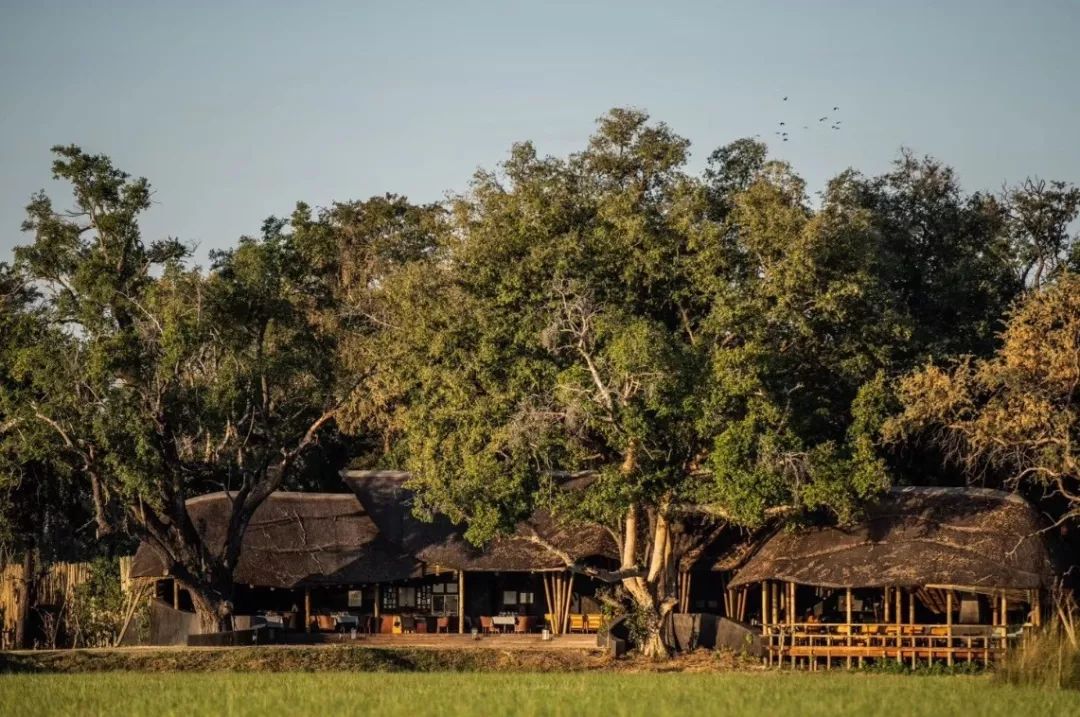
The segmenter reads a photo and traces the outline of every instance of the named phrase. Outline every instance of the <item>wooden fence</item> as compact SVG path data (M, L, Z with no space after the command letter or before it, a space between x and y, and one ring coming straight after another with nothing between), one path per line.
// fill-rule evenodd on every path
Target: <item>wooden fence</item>
M71 602L76 588L89 579L91 567L89 563L54 563L36 572L33 578L32 608L43 606L63 607ZM23 564L0 565L0 649L6 649L13 646L23 586L24 572ZM121 557L119 562L121 586L126 595L130 592L133 584L130 577L132 557Z

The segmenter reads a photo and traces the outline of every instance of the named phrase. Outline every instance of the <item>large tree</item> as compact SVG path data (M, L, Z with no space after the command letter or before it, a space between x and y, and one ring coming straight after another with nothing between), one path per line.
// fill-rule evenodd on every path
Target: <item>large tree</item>
M219 630L227 621L232 582L246 527L257 507L275 490L309 475L317 443L334 435L333 422L342 400L356 385L355 374L339 368L341 348L368 319L340 313L345 258L362 263L365 252L344 247L353 224L313 214L301 204L290 220L268 219L259 237L242 239L235 249L213 253L209 272L188 265L188 249L175 239L144 243L137 220L150 204L150 186L116 169L106 157L87 154L76 147L57 147L53 172L73 187L74 209L59 212L44 192L33 197L24 226L34 241L15 250L21 280L42 290L35 315L52 340L26 342L9 358L24 386L20 401L9 406L6 435L26 457L46 452L93 496L101 535L123 526L153 544L172 574L190 591L204 630ZM229 491L234 502L222 544L204 544L186 511L186 499L215 488ZM408 211L401 201L387 197L373 203L389 217L377 227L398 250L392 218Z
M1065 507L1058 517L1059 523L1080 518L1080 307L1080 276L1063 272L1052 282L1035 289L1011 310L998 352L988 359L966 357L950 365L928 365L904 378L899 388L904 410L887 424L886 435L894 441L929 439L942 446L949 458L960 464L972 480L995 471L1011 489L1034 486L1063 499Z
M687 541L675 537L689 519L759 525L774 514L822 510L846 517L889 480L871 441L886 413L886 378L929 351L926 323L952 324L921 303L980 298L977 320L961 314L951 322L963 330L995 310L996 295L981 279L1009 273L1008 256L996 251L1002 222L978 222L984 206L952 195L955 183L938 181L920 192L847 173L832 184L819 211L810 208L802 181L784 164L767 160L764 146L745 139L714 152L703 178L687 174L688 142L636 110L615 110L603 118L586 149L565 159L538 156L530 143L516 145L499 172L478 172L469 192L453 200L438 250L422 264L398 271L381 287L387 319L377 342L383 360L371 380L364 409L392 436L389 461L410 470L420 512L441 512L467 525L468 538L482 544L542 504L568 518L606 525L621 549L620 565L604 577L619 581L643 630L645 652L662 654L661 625L675 603L675 569ZM882 226L915 212L885 214L878 205L906 198L957 207L926 234L924 254L944 258L936 271L956 273L973 248L991 250L979 280L958 285L912 259L897 267L898 248ZM554 475L590 470L597 480L570 499L556 488ZM927 278L926 287L914 287L896 273L911 264ZM921 184L928 174L910 162L897 170Z

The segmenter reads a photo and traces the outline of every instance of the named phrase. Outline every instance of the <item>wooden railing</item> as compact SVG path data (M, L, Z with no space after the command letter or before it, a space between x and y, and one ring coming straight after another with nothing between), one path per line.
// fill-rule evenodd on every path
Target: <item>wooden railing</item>
M908 662L913 666L919 661L941 660L951 665L958 661L989 663L1001 656L1022 632L1023 626L912 624L873 624L790 623L763 626L762 637L768 665L803 665L811 669L834 667L835 660L845 666L862 665L866 659Z

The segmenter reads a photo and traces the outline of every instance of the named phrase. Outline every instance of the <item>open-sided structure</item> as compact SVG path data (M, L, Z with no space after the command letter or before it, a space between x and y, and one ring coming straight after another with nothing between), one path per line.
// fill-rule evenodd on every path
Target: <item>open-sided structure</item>
M1017 496L993 490L949 488L899 488L868 509L864 519L855 526L781 530L764 542L737 572L730 586L761 606L758 615L770 663L804 663L810 668L870 659L969 661L989 662L1001 653L1024 625L1040 622L1040 601L1055 577L1039 516L1029 504Z
M461 528L440 517L427 523L412 516L412 493L404 487L408 474L390 471L348 471L343 476L353 492L340 494L279 492L271 495L257 510L245 534L235 578L234 626L247 627L253 620L296 630L355 629L380 633L497 631L532 632L546 627L553 633L595 631L601 621L595 580L568 570L570 564L612 567L616 550L609 533L595 526L565 526L541 510L519 524L516 531L481 550L464 540ZM222 491L188 500L188 510L200 535L210 546L223 543L230 509L230 496ZM144 542L133 560L132 576L163 579L160 588L175 610L191 607L184 592L168 577L167 562L155 546Z

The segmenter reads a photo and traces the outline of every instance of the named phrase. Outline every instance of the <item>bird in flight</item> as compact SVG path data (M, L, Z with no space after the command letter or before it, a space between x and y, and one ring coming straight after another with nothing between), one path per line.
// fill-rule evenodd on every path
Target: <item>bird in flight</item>
M824 117L820 117L818 121L821 122L822 122L829 118L826 116L822 116Z
M787 101L788 99L788 97L786 96L784 96L782 101Z
M838 106L834 106L833 109L833 111L838 111Z

